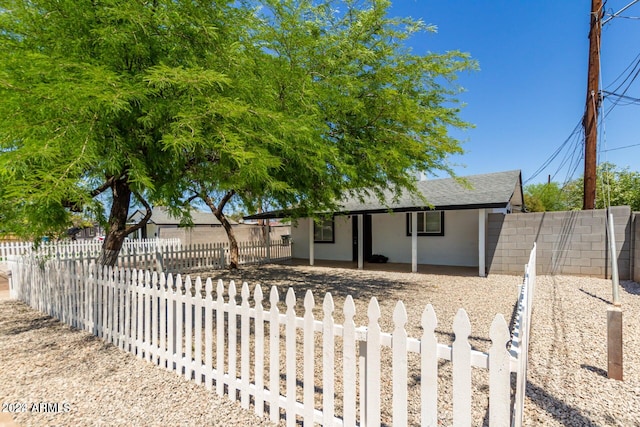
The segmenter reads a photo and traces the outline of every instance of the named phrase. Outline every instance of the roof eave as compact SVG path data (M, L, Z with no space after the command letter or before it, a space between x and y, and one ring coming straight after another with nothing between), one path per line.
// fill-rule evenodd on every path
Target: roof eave
M439 210L443 211L452 210L489 209L493 209L508 208L508 202L494 202L492 203L480 203L472 204L450 205L446 205L430 207L426 206L420 206L389 208L362 209L339 211L333 212L333 215L349 215L372 214L378 214L394 212L399 213L430 210ZM245 220L285 218L287 217L286 212L278 211L268 212L260 213L243 217Z

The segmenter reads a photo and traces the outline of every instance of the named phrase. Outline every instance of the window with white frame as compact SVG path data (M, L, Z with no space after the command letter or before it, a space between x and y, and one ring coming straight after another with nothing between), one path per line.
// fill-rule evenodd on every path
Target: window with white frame
M334 222L333 218L329 219L323 219L318 221L314 221L314 243L334 243Z
M417 212L417 236L444 236L444 211L424 211L422 212ZM413 228L412 219L412 213L407 213L407 236L411 236Z

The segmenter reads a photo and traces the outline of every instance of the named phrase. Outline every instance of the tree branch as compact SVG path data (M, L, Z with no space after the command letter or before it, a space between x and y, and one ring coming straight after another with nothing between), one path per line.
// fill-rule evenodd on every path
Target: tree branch
M137 192L133 192L134 196L142 203L146 210L146 213L142 220L135 224L131 226L125 228L125 235L128 235L138 230L147 224L150 219L152 215L152 210L150 206L146 200Z
M105 191L109 188L116 178L115 176L111 176L102 184L101 185L90 192L91 197L94 197L100 194Z
M221 200L217 208L219 212L222 212L224 208L227 203L235 194L235 190L231 190L230 192L229 190Z

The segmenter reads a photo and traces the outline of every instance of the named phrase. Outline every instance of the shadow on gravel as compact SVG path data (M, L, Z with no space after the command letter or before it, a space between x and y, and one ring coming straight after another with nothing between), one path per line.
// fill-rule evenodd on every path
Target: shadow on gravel
M588 427L592 426L596 427L599 425L581 413L580 410L567 404L563 401L558 399L542 388L527 380L526 394L533 402L552 416L556 420L563 425L572 427L577 426L581 426Z
M289 287L293 288L297 297L303 297L307 290L312 290L315 298L329 291L334 296L345 296L350 295L354 298L369 298L375 295L379 300L393 295L399 290L405 289L407 282L400 280L391 280L382 278L371 271L365 273L359 272L358 277L349 270L341 270L340 274L327 270L320 272L284 268L249 268L240 270L236 272L221 271L212 273L210 277L215 281L222 278L226 287L230 280L235 280L237 289L246 281L252 291L254 286L260 283L266 296L272 285L277 286L281 301L285 298Z
M25 320L23 319L10 321L5 324L0 331L1 334L6 335L16 335L35 330L48 328L56 326L59 322L55 319L49 316L43 316L29 320Z
M608 374L606 370L591 365L581 364L580 367L596 374L601 376L605 378L608 378Z
M640 295L640 284L632 281L624 281L620 282L621 287L628 293L634 295Z
M611 301L608 300L596 295L589 292L581 288L579 288L579 291L589 296L599 300L607 304L611 304Z

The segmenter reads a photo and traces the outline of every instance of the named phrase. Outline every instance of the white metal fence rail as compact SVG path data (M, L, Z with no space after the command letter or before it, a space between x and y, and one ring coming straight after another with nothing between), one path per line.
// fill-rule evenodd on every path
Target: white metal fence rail
M99 269L84 262L30 262L26 257L12 263L11 295L75 327L89 331L122 349L211 388L248 408L252 400L255 412L277 422L283 413L290 427L299 419L310 425L314 423L337 426L381 425L381 350L390 346L392 353L393 425L407 425L407 357L413 352L420 357L420 424L438 425L438 362L443 359L453 362L453 422L455 426L471 426L472 368L488 369L489 373L489 422L491 426L521 425L526 378L526 355L535 269L535 246L521 293L511 352L506 348L511 337L503 315L496 315L490 329L491 346L488 353L473 351L469 343L470 323L465 310L459 309L453 324L455 340L451 346L439 343L435 331L437 320L432 307L428 304L422 315L423 336L416 338L408 337L405 327L407 316L403 303L398 301L393 315L394 329L392 333L383 332L379 326L380 310L376 299L372 297L368 310L369 324L365 327L355 327L355 304L348 296L343 307L344 322L338 325L332 317L335 309L331 293L324 296L322 320L316 319L313 312L315 302L311 291L304 296L304 317L297 317L294 289L287 291L285 313L280 313L278 289L270 289L268 311L263 307L264 296L260 285L256 286L252 296L246 282L242 285L239 305L234 281L226 288L221 280L215 287L209 278L204 284L201 280L125 269ZM341 354L343 399L340 403L335 400L335 358ZM511 414L511 372L517 372L516 404ZM316 362L323 364L321 385L314 375ZM322 398L316 398L316 384L322 388ZM301 400L295 392L302 383ZM321 344L316 343L316 334L321 335ZM303 369L295 363L302 359ZM337 402L342 410L336 411Z

